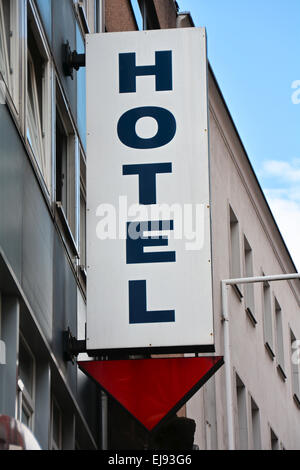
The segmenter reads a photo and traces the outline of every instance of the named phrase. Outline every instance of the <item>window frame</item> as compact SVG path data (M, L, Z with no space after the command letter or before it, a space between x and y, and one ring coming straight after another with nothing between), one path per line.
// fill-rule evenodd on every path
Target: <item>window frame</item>
M6 347L5 343L2 339L2 294L0 290L0 365L5 365L6 361Z
M249 283L244 285L244 294L245 310L253 326L256 326L257 322L255 315L255 298L254 283ZM246 236L244 233L243 240L244 267L244 276L245 278L254 276L253 263L253 251Z
M86 237L87 219L86 221L87 216L86 181L86 163L83 151L81 149L80 156L80 209L79 232L79 240L80 268L84 273L86 279L86 265L87 261L86 252ZM82 219L82 208L81 204L82 198L84 203L84 222ZM82 253L84 249L84 254Z
M51 55L42 25L41 25L37 11L31 0L27 0L26 33L25 69L24 112L25 116L24 123L24 131L26 146L43 187L46 191L47 196L50 201L53 188L52 161L52 90L53 70ZM28 45L29 33L29 23L38 52L43 62L44 67L42 79L42 115L40 112L39 106L37 106L37 98L36 93L37 89L36 76L33 83L35 97L34 97L36 109L31 111L36 114L37 121L39 125L38 129L40 145L42 145L43 151L43 156L38 156L28 137L30 117L29 114L29 92L28 88L29 84L28 67L29 60L33 63L32 55ZM43 158L44 162L40 159Z
M85 34L100 32L98 29L98 25L99 21L97 17L99 13L99 9L102 8L102 0L93 0L91 3L91 0L73 0L74 7L82 33Z
M287 380L286 379L285 366L284 343L283 318L282 311L281 307L275 295L273 297L274 306L275 334L275 344L276 366L279 374L283 381Z
M248 450L249 446L249 428L248 405L248 395L246 386L237 373L235 373L235 377L236 407L237 412L236 421L238 437L238 446L239 450Z
M22 333L20 331L19 340L18 365L18 376L17 389L18 387L17 401L18 405L17 410L17 417L21 423L23 422L22 417L22 412L24 407L30 416L29 417L29 429L34 433L35 409L36 381L36 359ZM29 355L32 361L32 376L31 380L32 394L30 394L20 376L20 344L21 342Z
M35 76L35 71L33 59L29 50L27 52L28 68L29 72L27 75L27 84L29 84L29 75L32 77L30 78L32 90L33 105L32 107L31 100L27 97L27 120L26 118L27 126L27 132L26 137L32 150L34 155L35 155L34 143L32 142L30 137L35 131L35 127L42 131L37 133L37 137L36 148L37 146L36 152L41 152L41 169L42 175L44 172L43 166L45 166L45 155L44 142L42 132L43 134L42 116L40 116L39 101L38 95L37 84ZM27 92L29 96L29 93L27 88ZM35 156L35 157L37 161L37 157Z
M52 394L51 403L51 423L50 430L51 428L50 435L50 450L62 450L63 448L63 425L62 412L60 407L55 397ZM53 422L54 414L54 407L55 405L59 413L59 441L61 441L57 444L54 439L53 435L54 425L53 427L54 420Z
M264 344L267 351L271 359L274 361L275 355L275 351L274 347L275 345L274 341L275 335L274 337L273 310L273 305L272 296L273 296L271 288L270 283L265 280L262 284L262 296L263 318L263 332ZM262 275L265 276L265 274Z
M10 31L9 44L9 50L8 47L5 31L4 13L3 4L3 0L0 0L0 36L2 33L1 41L4 49L3 53L5 57L5 66L7 77L7 81L0 70L1 89L2 88L1 92L5 94L5 99L16 118L19 119L20 115L20 93L21 85L20 81L21 71L20 67L21 61L21 55L20 38L22 10L20 0L10 0L10 22L9 27Z
M10 68L11 70L9 53L6 34L6 27L4 13L3 0L0 0L0 30L2 49L3 64L4 74L2 73L1 73L3 81L5 82L8 89L8 90L12 90L12 82L11 84L12 79L10 70ZM11 7L10 9L10 16L9 20L11 24ZM5 74L6 76L7 77L5 80ZM9 46L10 48L10 43Z
M241 278L241 252L240 229L240 224L230 203L228 206L228 225L229 247L229 266L230 278L234 279ZM243 294L241 285L233 284L232 288L241 302L243 298Z
M80 195L79 156L80 152L79 147L79 137L67 104L64 95L62 88L56 76L55 87L56 104L55 109L55 121L54 168L54 203L56 212L60 223L60 227L64 235L66 235L67 243L70 248L75 259L79 259L79 225ZM57 175L56 134L56 119L57 111L66 133L67 143L67 198L66 207L63 207L62 202L57 199Z
M293 361L293 356L295 353L295 351L292 345L297 339L291 327L289 327L290 350L290 354L291 374L291 389L293 398L298 408L300 408L300 364L295 364ZM296 380L295 376L297 376L297 382L296 384Z
M255 450L261 450L262 446L261 433L261 415L260 410L256 402L251 395L250 393L249 395L249 400L251 423L251 427L252 449Z
M33 431L34 417L34 407L32 406L32 402L30 398L26 392L26 388L25 387L22 391L22 413L20 417L21 421L24 424L31 430ZM28 415L29 419L28 420L28 424L23 422L22 416L24 411Z

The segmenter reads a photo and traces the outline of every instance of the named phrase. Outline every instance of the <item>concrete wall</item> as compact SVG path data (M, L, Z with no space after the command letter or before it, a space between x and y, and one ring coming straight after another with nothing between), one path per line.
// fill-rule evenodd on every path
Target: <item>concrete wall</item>
M230 288L229 304L230 314L230 331L232 366L232 379L234 386L236 441L237 448L252 448L250 395L260 409L261 445L263 449L270 449L270 427L274 431L280 441L286 449L300 449L300 411L293 399L292 384L292 370L290 340L290 327L298 338L300 333L299 311L300 301L300 281L270 282L272 305L272 315L275 359L265 346L264 331L264 319L263 284L254 284L254 309L253 314L257 322L255 327L245 311L245 299L239 297L234 289ZM254 276L296 272L267 205L237 134L212 74L210 74L209 98L210 104L210 144L212 207L212 235L216 353L223 355L223 332L220 283L222 279L230 279L230 229L229 206L233 209L239 224L240 266L241 276L245 276L245 263L243 257L245 235L252 249ZM202 432L197 433L198 443L204 449L207 444L204 430L206 421L201 409L204 400L204 416L210 415L216 406L218 444L217 448L228 448L226 421L224 368L215 375L215 387L212 391L212 382L208 384L187 406L189 416L198 416L197 422ZM248 440L243 445L238 425L238 406L236 392L236 373L245 386L247 412L248 416ZM277 368L278 360L277 355L274 297L279 301L282 312L285 381ZM211 399L214 390L216 395L215 406ZM241 291L245 294L245 287L241 287ZM206 395L208 388L211 392Z

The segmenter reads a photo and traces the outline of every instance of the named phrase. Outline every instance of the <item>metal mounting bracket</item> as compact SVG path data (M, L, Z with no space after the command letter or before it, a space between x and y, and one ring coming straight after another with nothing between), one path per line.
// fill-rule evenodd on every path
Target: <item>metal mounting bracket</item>
M78 340L74 337L72 336L70 328L68 328L68 330L63 332L63 345L64 357L65 361L75 363L75 357L76 357L81 353L85 353L86 351L86 341L84 340Z
M73 79L74 78L73 73L74 68L77 72L78 71L80 67L85 67L86 63L85 56L85 54L79 54L75 51L71 51L70 45L68 41L61 47L63 48L62 52L63 60L63 68L65 76L69 76Z

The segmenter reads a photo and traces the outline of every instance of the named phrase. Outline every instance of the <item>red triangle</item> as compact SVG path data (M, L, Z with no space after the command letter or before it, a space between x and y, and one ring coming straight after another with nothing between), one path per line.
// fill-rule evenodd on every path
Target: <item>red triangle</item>
M114 398L142 424L148 431L152 431L158 424L172 412L176 412L218 369L223 363L223 357L189 357L131 360L89 361L78 363L81 370L93 379L109 394Z

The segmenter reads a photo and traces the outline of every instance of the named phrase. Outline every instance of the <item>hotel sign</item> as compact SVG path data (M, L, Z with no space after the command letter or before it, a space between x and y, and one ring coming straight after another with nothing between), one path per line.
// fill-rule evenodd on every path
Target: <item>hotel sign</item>
M209 171L207 75L206 35L203 28L181 29L87 35L87 349L91 351L140 350L179 352L213 351L213 331Z

